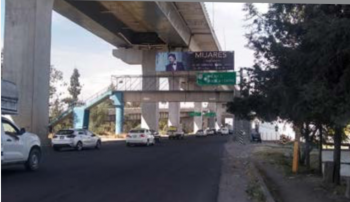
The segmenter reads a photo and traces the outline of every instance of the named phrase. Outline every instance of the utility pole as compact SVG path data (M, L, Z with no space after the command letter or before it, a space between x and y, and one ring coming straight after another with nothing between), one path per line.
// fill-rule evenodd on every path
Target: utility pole
M295 134L294 146L293 150L294 148L293 155L293 160L292 171L293 173L297 173L299 168L299 154L300 138L300 132L299 128L298 128L294 126L294 129L296 133Z

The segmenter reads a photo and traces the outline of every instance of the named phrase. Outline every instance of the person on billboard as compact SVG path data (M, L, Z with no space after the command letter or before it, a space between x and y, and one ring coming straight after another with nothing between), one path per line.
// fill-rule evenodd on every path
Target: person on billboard
M169 54L168 57L169 63L170 64L166 65L166 71L184 71L185 69L183 63L176 60L176 58L175 54Z

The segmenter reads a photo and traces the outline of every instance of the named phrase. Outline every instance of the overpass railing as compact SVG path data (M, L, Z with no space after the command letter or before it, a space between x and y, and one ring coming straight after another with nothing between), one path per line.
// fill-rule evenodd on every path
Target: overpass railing
M232 91L234 90L233 86L201 86L197 85L196 80L196 75L143 75L131 76L112 76L112 85L115 91L196 91L200 90L207 91L213 91L217 90L224 91Z

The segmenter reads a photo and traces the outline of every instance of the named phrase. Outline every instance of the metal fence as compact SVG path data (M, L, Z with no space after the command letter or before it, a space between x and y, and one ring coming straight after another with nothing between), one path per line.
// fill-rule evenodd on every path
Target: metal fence
M167 76L162 76L156 75L148 76L142 75L144 76L112 76L112 81L114 88L114 90L119 91L161 91L178 90L182 90L187 91L194 90L200 87L196 83L196 77L188 75L189 76L179 76L175 75Z

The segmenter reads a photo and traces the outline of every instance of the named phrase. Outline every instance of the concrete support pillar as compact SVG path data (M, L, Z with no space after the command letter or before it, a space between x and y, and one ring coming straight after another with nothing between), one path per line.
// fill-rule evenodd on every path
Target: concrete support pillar
M141 103L141 127L143 128L152 129L156 131L158 131L159 126L158 121L159 123L159 103L156 103L145 102ZM142 71L144 76L154 76L156 75L155 65L156 53L158 53L154 50L146 50L142 52ZM159 81L154 77L155 78L149 77L151 78L145 78L142 82L143 90L147 91L148 90L156 90Z
M124 94L122 93L114 93L114 94L110 96L110 98L113 102L113 104L115 107L115 134L120 134L123 132L124 116Z
M19 114L13 117L15 121L19 126L39 135L44 144L48 143L49 103L50 56L51 42L51 20L53 4L54 0L12 0L6 2L4 44L4 65L2 70L3 78L13 82L17 85L19 92Z
M194 132L196 132L198 130L203 129L203 115L199 116L196 116L193 118L194 124L193 123L194 128ZM202 90L201 86L198 86L196 83L196 79L191 79L187 82L190 82L190 89L193 90ZM201 112L202 114L202 102L195 102L194 105L194 111L197 112Z
M180 131L182 130L182 126L180 122L180 102L169 102L168 111L168 126L173 126L177 127L178 131ZM180 86L180 82L179 78L173 77L175 78L169 78L169 90L181 90Z
M88 129L89 127L89 114L90 116L89 110L84 107L74 107L73 110L73 127L76 129Z
M235 116L234 119L234 129L235 133L239 133L240 131L244 131L247 135L248 138L250 138L251 130L251 122L248 120L246 120L240 119Z
M180 125L180 103L178 102L170 102L169 104L168 115L169 113L168 126L175 126L179 128L180 131L183 128Z
M217 131L220 127L221 129L222 123L222 115L223 111L222 104L220 103L216 103L216 117L215 128Z
M198 130L202 129L203 119L202 121L202 116L195 116L193 117L194 125L194 132L198 131ZM202 112L202 103L200 102L195 102L194 105L194 111L197 112Z
M211 128L215 128L216 117L208 117L208 127ZM212 112L216 113L216 103L209 103L209 106L208 107L210 112Z

